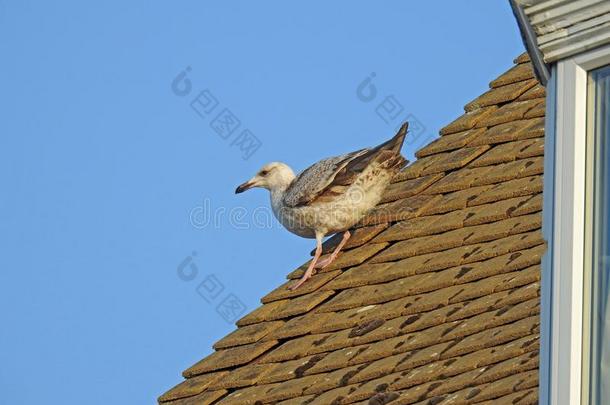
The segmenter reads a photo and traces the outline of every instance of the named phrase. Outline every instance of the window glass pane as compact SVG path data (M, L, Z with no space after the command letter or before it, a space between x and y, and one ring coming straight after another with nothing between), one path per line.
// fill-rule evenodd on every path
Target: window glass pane
M610 173L610 66L592 72L591 77L593 84L592 104L593 112L589 115L592 119L594 138L594 147L593 210L593 233L592 280L591 335L590 384L591 404L610 404L610 246L609 229Z

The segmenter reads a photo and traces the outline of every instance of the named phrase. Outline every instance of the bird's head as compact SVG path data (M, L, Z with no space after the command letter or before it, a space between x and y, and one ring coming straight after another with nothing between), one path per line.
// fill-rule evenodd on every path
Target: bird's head
M258 171L256 175L246 182L237 187L235 193L241 193L251 188L258 187L264 188L271 191L278 190L285 190L295 178L294 172L292 170L288 165L280 162L273 162L265 165Z

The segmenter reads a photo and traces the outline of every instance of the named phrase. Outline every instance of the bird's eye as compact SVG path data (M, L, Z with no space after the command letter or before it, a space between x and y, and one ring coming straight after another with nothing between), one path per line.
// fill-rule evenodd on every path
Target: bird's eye
M265 176L270 172L268 170L264 170L260 172L260 175L264 177Z

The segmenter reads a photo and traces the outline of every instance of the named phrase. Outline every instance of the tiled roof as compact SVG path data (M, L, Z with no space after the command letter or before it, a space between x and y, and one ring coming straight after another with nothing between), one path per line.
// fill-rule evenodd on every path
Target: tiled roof
M166 405L345 404L537 404L539 332L540 259L546 248L541 232L542 185L544 134L544 89L536 81L526 55L515 60L516 65L490 83L490 90L466 105L466 113L441 130L441 137L417 152L417 160L394 178L380 205L360 223L339 259L293 292L286 287L303 273L306 263L288 275L289 281L262 298L263 305L236 322L239 328L213 345L216 351L183 372L186 380L158 398ZM337 238L325 242L325 252L332 250Z

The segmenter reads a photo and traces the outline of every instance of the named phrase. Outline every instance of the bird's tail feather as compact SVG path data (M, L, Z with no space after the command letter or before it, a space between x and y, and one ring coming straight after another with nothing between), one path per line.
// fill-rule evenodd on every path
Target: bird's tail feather
M390 149L397 153L400 153L402 147L407 134L408 126L408 122L405 122L400 128L397 133L389 142L389 149Z
M401 156L400 151L407 133L408 122L405 122L394 137L387 141L377 146L366 151L350 161L347 164L337 175L334 181L338 184L347 181L351 178L349 174L363 171L370 163L373 160L384 165L384 167L391 168L400 170L408 162ZM341 175L348 174L347 177ZM340 180L344 178L348 180Z
M383 143L374 148L373 150L390 150L397 154L400 153L402 147L407 134L408 126L408 122L404 122L394 137Z

